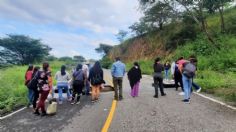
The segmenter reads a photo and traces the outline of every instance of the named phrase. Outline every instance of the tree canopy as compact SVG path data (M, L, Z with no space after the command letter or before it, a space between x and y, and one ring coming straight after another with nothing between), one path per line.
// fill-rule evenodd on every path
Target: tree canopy
M37 39L34 39L28 36L20 35L9 35L5 38L0 39L0 46L4 47L5 49L11 51L12 55L13 54L15 55L11 57L12 59L16 58L18 59L20 64L26 64L38 62L42 61L45 57L49 55L49 51L52 49L50 47L42 43L41 40ZM4 58L4 54L1 54L0 56Z

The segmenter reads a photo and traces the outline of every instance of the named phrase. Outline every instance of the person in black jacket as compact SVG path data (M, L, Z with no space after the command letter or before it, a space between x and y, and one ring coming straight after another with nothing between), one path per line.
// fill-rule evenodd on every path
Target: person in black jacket
M156 58L153 66L154 72L153 78L154 80L155 93L154 98L158 98L158 86L159 86L161 94L161 96L165 96L166 94L164 92L163 84L163 80L162 71L164 71L164 67L160 62L160 58Z
M128 74L129 83L130 81L131 91L131 96L134 97L138 97L139 88L140 82L141 77L142 79L141 70L139 64L136 62L134 62L134 66L129 70L127 76Z
M92 102L97 101L99 97L100 93L100 89L102 84L104 83L103 76L103 71L99 62L97 61L91 69L89 73L89 76L88 80L89 80L92 86L92 94L91 98Z

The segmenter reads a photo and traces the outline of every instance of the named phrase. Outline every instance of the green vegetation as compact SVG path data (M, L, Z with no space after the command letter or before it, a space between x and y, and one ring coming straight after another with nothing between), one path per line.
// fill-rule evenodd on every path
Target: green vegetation
M122 42L120 45L113 47L107 57L111 59L119 55L127 64L127 69L130 69L134 61L139 61L143 74L152 74L153 70L152 65L153 65L153 61L157 56L162 58L162 64L166 61L173 61L182 56L187 59L191 54L197 56L198 62L198 72L195 81L202 87L204 92L213 94L221 97L227 101L232 102L236 105L236 40L235 36L236 34L236 7L228 8L226 6L230 0L220 1L224 3L219 4L219 1L210 2L206 1L198 1L195 6L203 7L196 9L191 8L194 3L190 0L185 3L183 1L175 0L179 6L183 7L186 11L181 11L171 12L175 11L175 7L171 10L169 9L172 1L164 1L152 2L148 0L140 0L145 15L140 21L133 24L130 28L135 35L134 37ZM168 14L169 19L157 14L159 14ZM165 10L158 10L162 7L167 9ZM172 13L176 13L174 17Z

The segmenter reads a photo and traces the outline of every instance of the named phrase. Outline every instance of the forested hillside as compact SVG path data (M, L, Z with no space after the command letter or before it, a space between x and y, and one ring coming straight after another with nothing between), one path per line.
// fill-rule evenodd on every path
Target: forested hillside
M174 61L181 56L186 58L193 54L198 57L198 73L196 81L203 87L203 91L220 96L227 100L236 103L236 23L236 7L229 1L201 1L195 2L188 0L185 2L180 0L172 1L162 1L150 2L147 0L140 0L140 4L144 13L144 17L141 18L139 22L133 24L130 27L135 36L124 41L119 45L113 47L110 51L107 57L112 60L117 56L121 57L123 61L127 62L127 69L131 66L134 61L140 62L144 74L152 74L152 66L154 58L161 57L163 63L166 61Z

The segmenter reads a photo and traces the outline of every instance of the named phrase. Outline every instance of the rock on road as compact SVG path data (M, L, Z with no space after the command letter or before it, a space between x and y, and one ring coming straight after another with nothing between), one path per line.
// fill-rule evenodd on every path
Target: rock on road
M159 98L153 98L154 89L151 85L152 81L151 77L145 76L141 81L141 87L139 97L135 98L130 97L130 88L126 76L124 79L124 100L118 102L117 105L112 122L109 128L109 132L236 132L236 111L227 108L196 95L192 95L191 102L190 104L185 104L181 101L183 97L179 95L177 90L169 88L164 91L168 94L165 97L159 96ZM100 132L103 126L109 113L113 97L113 92L102 93L99 103L90 103L90 97L83 96L80 105L71 105L66 102L61 105L58 105L58 112L55 116L41 117L33 115L31 109L26 109L6 119L0 120L0 132L47 132L51 131L58 132L60 131L65 132ZM107 78L111 78L109 71L105 70L105 74Z

